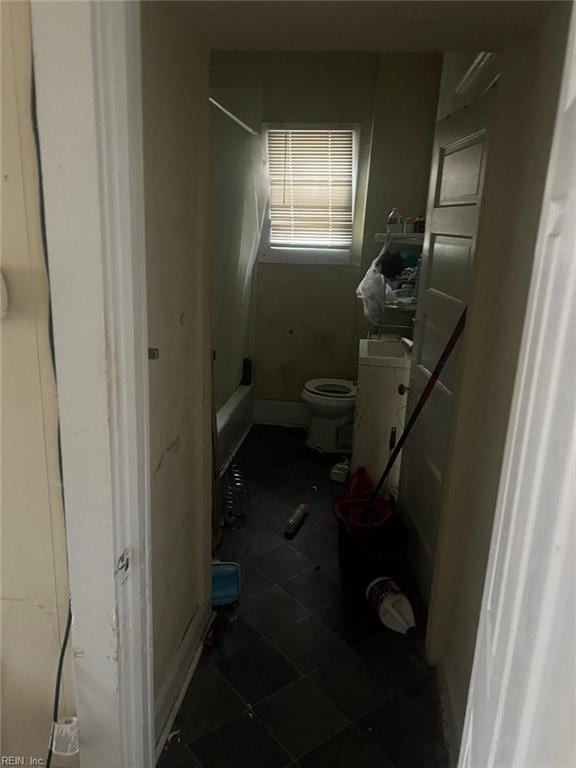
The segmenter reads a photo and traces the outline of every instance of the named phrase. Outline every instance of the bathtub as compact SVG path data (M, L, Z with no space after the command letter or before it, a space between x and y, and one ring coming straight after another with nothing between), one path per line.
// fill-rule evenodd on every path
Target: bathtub
M253 385L240 385L224 404L218 410L216 414L216 460L218 476L222 476L232 461L236 453L242 444L253 423Z

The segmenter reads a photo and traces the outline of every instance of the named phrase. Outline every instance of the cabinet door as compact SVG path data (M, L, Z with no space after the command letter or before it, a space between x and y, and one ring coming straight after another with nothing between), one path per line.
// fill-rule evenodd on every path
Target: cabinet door
M399 394L399 386L408 384L408 367L381 366L359 365L358 391L355 420L352 465L353 471L360 467L365 467L372 481L376 483L388 461L391 452L390 440L393 429L398 440L403 427L406 408L406 395ZM401 458L399 456L389 477L387 488L393 495L397 494L399 482Z

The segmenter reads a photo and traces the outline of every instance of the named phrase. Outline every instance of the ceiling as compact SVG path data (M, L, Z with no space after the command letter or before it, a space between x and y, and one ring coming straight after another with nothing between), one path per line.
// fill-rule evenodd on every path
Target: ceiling
M554 3L549 0L521 2L513 0L453 0L449 1L421 0L254 0L247 2L240 0L192 0L176 4L191 25L191 33L205 40L211 48L225 49L344 50L390 51L459 50L499 50L528 33L540 24Z

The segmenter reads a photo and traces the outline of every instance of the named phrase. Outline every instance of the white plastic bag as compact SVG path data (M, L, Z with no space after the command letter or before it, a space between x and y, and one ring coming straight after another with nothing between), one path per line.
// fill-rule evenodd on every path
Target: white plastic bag
M392 289L376 265L379 259L379 255L371 264L364 277L358 286L356 292L357 297L362 300L365 317L375 326L380 327L383 323L386 302L391 299Z

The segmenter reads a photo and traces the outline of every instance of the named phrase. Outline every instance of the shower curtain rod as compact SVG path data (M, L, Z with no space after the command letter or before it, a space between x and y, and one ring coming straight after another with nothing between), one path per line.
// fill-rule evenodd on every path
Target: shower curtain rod
M260 133L256 131L242 121L213 98L209 96L209 102L219 109L227 116L230 118L246 131L255 136L260 136Z

